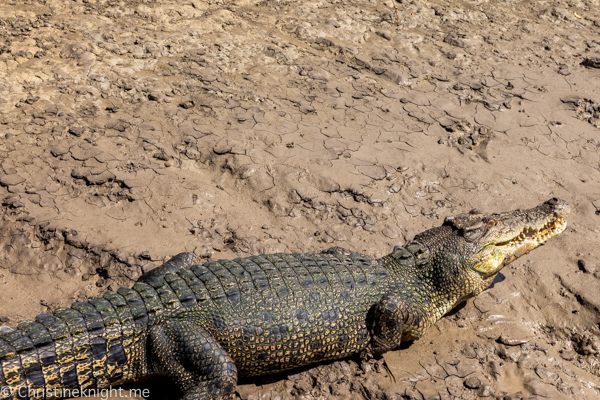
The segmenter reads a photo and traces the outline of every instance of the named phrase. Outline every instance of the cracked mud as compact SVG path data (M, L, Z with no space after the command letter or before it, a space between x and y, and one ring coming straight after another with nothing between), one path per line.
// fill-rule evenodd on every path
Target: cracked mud
M323 250L334 245L380 256L448 216L474 208L496 211L530 207L554 195L573 205L567 231L548 245L509 266L493 287L441 320L423 339L370 363L346 360L241 383L237 392L242 399L552 399L600 397L600 265L598 252L600 212L600 13L597 0L532 2L428 1L269 1L23 0L3 3L0 12L0 284L3 290L0 323L7 324L124 285L131 285L139 276L178 252L191 251L208 260L263 253ZM165 397L165 382L149 382L153 399Z

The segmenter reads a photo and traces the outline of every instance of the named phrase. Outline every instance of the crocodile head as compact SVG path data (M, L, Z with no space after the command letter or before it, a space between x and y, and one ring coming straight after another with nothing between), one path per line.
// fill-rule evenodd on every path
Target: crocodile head
M525 210L517 210L501 213L485 213L475 210L465 214L447 217L442 226L428 230L416 236L413 241L407 248L416 250L416 255L426 262L420 266L418 274L437 290L437 294L447 299L448 305L452 306L485 290L493 281L498 272L506 265L564 231L567 225L564 217L570 212L570 206L563 200L553 198L531 209Z
M564 200L553 198L531 209L489 214L474 210L468 213L446 218L443 226L452 228L453 234L457 236L463 259L463 267L468 269L480 282L471 296L479 293L489 286L498 272L506 265L544 243L550 238L559 234L566 229L567 224L564 218L570 211L570 207Z

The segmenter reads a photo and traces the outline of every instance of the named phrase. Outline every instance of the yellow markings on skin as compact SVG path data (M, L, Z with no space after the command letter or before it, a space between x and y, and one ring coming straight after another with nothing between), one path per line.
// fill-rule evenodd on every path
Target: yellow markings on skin
M131 367L131 363L132 364L135 357L135 353L132 351L133 343L131 340L128 346L123 346L127 362L125 364L123 370L123 375L124 379L128 380L128 381L135 377L135 373Z
M87 332L73 338L73 344L72 352L74 353L74 357L76 361L77 377L79 386L85 388L90 387L93 383L92 355L89 346L89 344Z
M99 385L100 385L102 381L105 374L104 373L105 357L102 359L98 359L94 358L92 362L93 372L94 377L96 378Z
M55 349L58 362L60 366L60 373L61 377L65 377L68 371L72 370L74 367L73 363L74 359L72 353L72 338L69 336L55 341Z
M28 370L31 366L39 364L39 358L37 352L33 351L26 354L21 353L20 357L21 361L21 366L23 371ZM39 389L43 389L43 387L36 385L31 381L27 379L27 387L34 389L32 390Z
M4 372L5 382L8 386L12 386L19 383L21 380L21 370L22 372L20 361L15 352L11 352L6 354L2 366Z
M42 371L45 381L45 389L52 390L60 387L61 385L60 377L59 372L59 367L54 363L44 366L42 364Z

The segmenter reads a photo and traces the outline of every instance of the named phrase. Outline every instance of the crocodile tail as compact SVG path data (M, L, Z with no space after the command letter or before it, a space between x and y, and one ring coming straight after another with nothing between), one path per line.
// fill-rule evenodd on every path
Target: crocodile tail
M27 385L28 373L30 373L32 381L35 377L40 377L37 373L31 374L32 368L27 369L28 365L27 362L31 360L32 353L35 353L34 347L30 338L23 335L16 329L11 327L4 326L0 328L0 361L2 373L2 389L0 393L0 398L7 399L17 398L16 390ZM23 356L23 361L20 357ZM36 364L34 360L33 364Z
M0 393L0 397L5 399L42 398L46 397L46 391L65 386L73 387L77 385L74 360L72 355L71 336L65 323L54 315L48 314L39 314L35 321L28 320L19 322L16 328L10 327L0 327L0 362L2 373L3 386Z
M136 291L122 287L117 293L107 292L100 297L92 297L86 302L77 302L68 307L57 308L52 314L44 313L37 315L34 321L28 320L20 321L15 328L5 326L0 328L0 399L81 397L81 389L99 389L129 381L147 372L143 361L145 344L144 334L147 322L147 312L144 302Z
M159 318L165 310L197 305L198 290L198 280L187 267L196 261L193 253L184 253L177 256L161 267L162 274L149 274L143 281L136 283L132 289L122 287L116 292L107 291L100 297L90 297L87 302L75 302L69 307L59 307L52 313L44 313L37 315L34 321L28 320L20 321L16 327L0 327L0 399L81 397L81 389L100 389L132 380L150 373L146 357L146 344L147 328ZM198 293L202 298L206 293Z

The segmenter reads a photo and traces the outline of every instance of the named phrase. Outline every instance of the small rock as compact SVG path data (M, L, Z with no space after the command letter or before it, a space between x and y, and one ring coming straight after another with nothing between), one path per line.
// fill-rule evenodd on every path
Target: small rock
M453 34L450 34L445 37L443 41L446 43L456 47L462 48L466 47L466 46L465 42L457 37Z
M5 323L9 321L9 318L6 316L0 316L0 323Z
M26 103L30 105L34 103L41 98L38 96L34 96L36 97L29 97L25 100L25 104Z
M469 377L464 381L465 388L466 387L470 389L477 389L481 387L481 382L477 377L473 376Z
M528 342L529 340L525 338L521 337L514 337L514 335L504 333L502 334L501 334L498 340L499 342L509 346L517 346Z
M472 134L471 132L470 138L473 145L476 146L479 144L479 135L477 133L473 132Z
M78 137L82 136L85 131L85 128L80 126L74 126L69 128L68 132L73 135Z
M109 181L113 181L115 179L115 175L110 172L107 170L100 174L94 175L91 174L86 176L85 178L88 184L93 185L100 185L105 183Z
M189 109L194 107L195 106L195 102L192 100L188 100L190 101L185 101L179 104L179 106L185 109Z
M495 103L491 103L486 101L484 104L484 107L491 111L496 111L500 109L500 104Z
M567 66L560 66L558 72L560 74L566 76L570 75L572 73L568 70Z

